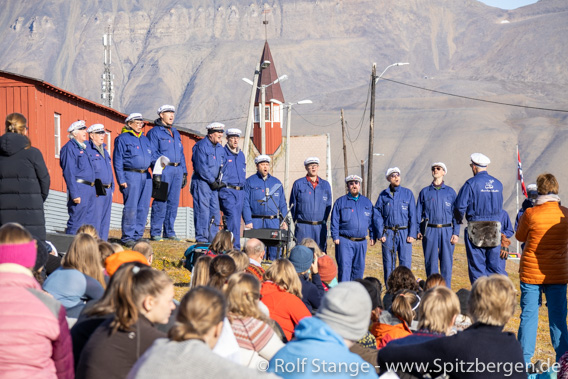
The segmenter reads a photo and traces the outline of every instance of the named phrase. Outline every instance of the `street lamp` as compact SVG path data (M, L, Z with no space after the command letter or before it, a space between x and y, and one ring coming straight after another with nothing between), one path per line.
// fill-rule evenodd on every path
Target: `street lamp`
M299 105L308 104L312 104L312 101L307 99L296 102L287 103L285 104L275 99L270 99L269 101L287 108L287 115L286 138L285 168L284 191L286 195L288 192L289 177L289 173L290 141L291 117L292 106L297 104Z
M375 79L375 82L376 84L385 73L388 69L392 67L397 66L409 65L409 63L407 62L399 62L390 65L386 67L382 73Z
M262 85L255 88L261 90L261 107L259 104L259 112L261 132L261 154L266 154L266 150L265 145L266 147L265 134L265 117L264 113L265 101L265 94L266 88L274 84L284 81L288 79L288 75L282 75L275 80L271 83L266 85ZM242 78L242 80L252 86L253 86L253 91L254 93L255 85L251 80L247 78ZM264 61L263 66L266 62L270 61Z

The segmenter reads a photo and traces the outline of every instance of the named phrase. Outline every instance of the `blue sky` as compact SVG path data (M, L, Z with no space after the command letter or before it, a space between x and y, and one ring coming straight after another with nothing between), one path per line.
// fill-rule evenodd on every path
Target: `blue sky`
M535 0L478 0L490 6L496 7L504 9L515 9L526 5L535 3L537 1Z

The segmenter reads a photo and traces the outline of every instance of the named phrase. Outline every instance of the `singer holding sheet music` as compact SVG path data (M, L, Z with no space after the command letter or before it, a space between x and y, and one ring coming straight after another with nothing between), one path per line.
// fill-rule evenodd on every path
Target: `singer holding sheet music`
M286 201L281 182L279 180L268 173L271 159L266 155L260 155L255 158L255 163L257 167L257 173L251 176L246 180L243 210L243 217L246 228L258 228L287 229L287 225L283 219L287 213L287 208ZM267 247L267 253L268 259L272 261L278 258L278 251L277 247Z

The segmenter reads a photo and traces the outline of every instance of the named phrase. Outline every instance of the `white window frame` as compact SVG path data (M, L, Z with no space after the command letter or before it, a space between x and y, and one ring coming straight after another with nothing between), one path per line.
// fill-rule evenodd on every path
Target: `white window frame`
M260 123L260 118L259 109L260 109L258 105L254 107L254 122L256 123Z
M105 135L106 139L107 151L109 154L110 157L111 155L111 132L109 131L104 132L107 134Z
M61 145L61 114L55 113L54 114L54 127L55 157L58 158L60 157Z
M273 122L281 122L281 108L278 104L274 104L273 107Z

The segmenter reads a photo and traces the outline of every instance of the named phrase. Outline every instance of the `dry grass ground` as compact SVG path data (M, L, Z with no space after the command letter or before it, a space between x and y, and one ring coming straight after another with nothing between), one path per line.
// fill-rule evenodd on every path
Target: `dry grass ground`
M191 275L185 268L181 267L180 261L186 248L192 244L185 242L151 242L155 253L153 266L158 269L163 270L174 280L177 300L181 298L188 290ZM537 344L534 359L554 362L554 354L550 340L546 307L542 306L540 310ZM454 291L463 288L471 289L467 271L467 261L464 244L459 244L455 248L452 287ZM373 276L379 278L383 283L382 255L380 245L369 247L367 254L365 276ZM412 270L416 276L426 279L422 249L420 243L415 243L413 249L413 259ZM507 273L517 288L517 303L520 299L518 267L518 262L508 261L507 266ZM505 325L505 330L517 333L520 320L520 307L517 307L514 317ZM329 254L334 256L333 243Z

